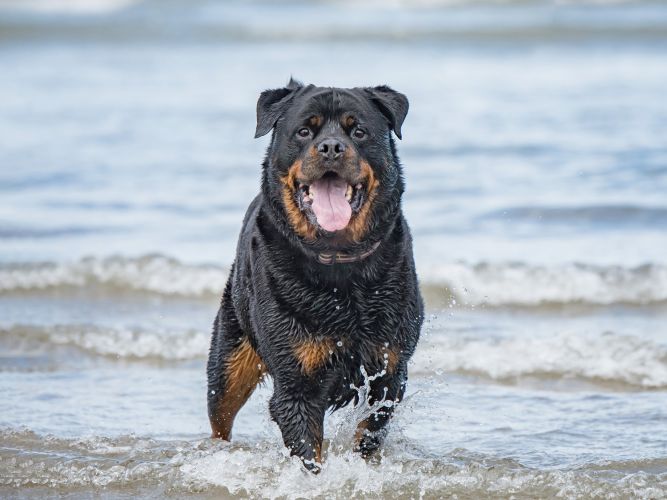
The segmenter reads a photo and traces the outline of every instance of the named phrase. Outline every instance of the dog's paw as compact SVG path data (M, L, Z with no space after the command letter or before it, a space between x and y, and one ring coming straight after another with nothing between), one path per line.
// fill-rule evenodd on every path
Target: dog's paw
M318 474L320 473L322 468L322 464L313 459L307 459L302 457L301 460L304 467L310 472L314 474Z
M360 453L363 458L368 460L376 457L383 443L386 432L381 431L373 432L365 431L355 446L354 451Z

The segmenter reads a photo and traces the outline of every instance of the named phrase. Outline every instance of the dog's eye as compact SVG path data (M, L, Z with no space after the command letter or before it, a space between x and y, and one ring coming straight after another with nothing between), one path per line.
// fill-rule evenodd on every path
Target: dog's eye
M305 138L310 136L311 132L309 128L305 127L303 127L297 131L297 135L300 137Z
M357 139L362 139L366 136L366 132L362 129L360 128L356 128L352 133L353 137Z

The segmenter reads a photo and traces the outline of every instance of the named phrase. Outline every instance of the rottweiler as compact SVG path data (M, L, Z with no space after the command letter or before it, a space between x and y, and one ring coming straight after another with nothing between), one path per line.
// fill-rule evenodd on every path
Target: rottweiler
M415 349L423 320L423 305L415 269L410 232L400 204L405 182L391 132L401 139L401 127L408 111L408 98L387 86L346 89L306 85L291 79L286 87L262 92L257 103L256 138L273 133L263 164L260 193L250 204L243 222L234 262L215 318L207 366L208 386L208 411L213 437L230 440L234 418L265 374L272 377L274 390L269 405L271 417L280 428L286 447L314 472L321 470L324 412L341 408L360 397L357 388L371 380L367 398L376 411L358 425L354 448L368 458L382 445L394 407L404 394L407 378L407 364Z

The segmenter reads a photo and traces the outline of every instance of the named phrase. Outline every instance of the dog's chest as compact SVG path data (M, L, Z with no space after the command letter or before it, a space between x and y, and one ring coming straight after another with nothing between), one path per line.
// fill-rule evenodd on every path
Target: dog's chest
M309 305L305 305L292 319L295 327L293 331L294 352L305 371L314 373L323 367L338 372L344 377L360 373L361 365L370 373L376 373L386 369L391 370L395 367L400 353L398 349L399 323L402 313L399 302L387 298L386 292L370 293L366 290L339 290L333 287L330 291L319 294Z
M384 342L392 338L405 312L405 305L401 303L399 296L392 290L387 290L380 287L374 288L361 285L356 285L343 288L332 287L327 290L318 290L307 294L308 299L297 305L297 310L292 311L296 319L301 322L306 331L317 337L324 337L341 342L351 348L362 347L369 341L374 340Z

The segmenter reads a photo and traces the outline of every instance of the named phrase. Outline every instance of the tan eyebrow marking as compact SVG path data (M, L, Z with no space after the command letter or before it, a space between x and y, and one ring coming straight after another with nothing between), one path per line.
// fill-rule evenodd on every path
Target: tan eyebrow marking
M322 117L318 115L316 115L309 118L309 124L313 127L317 127L319 128L322 124Z

